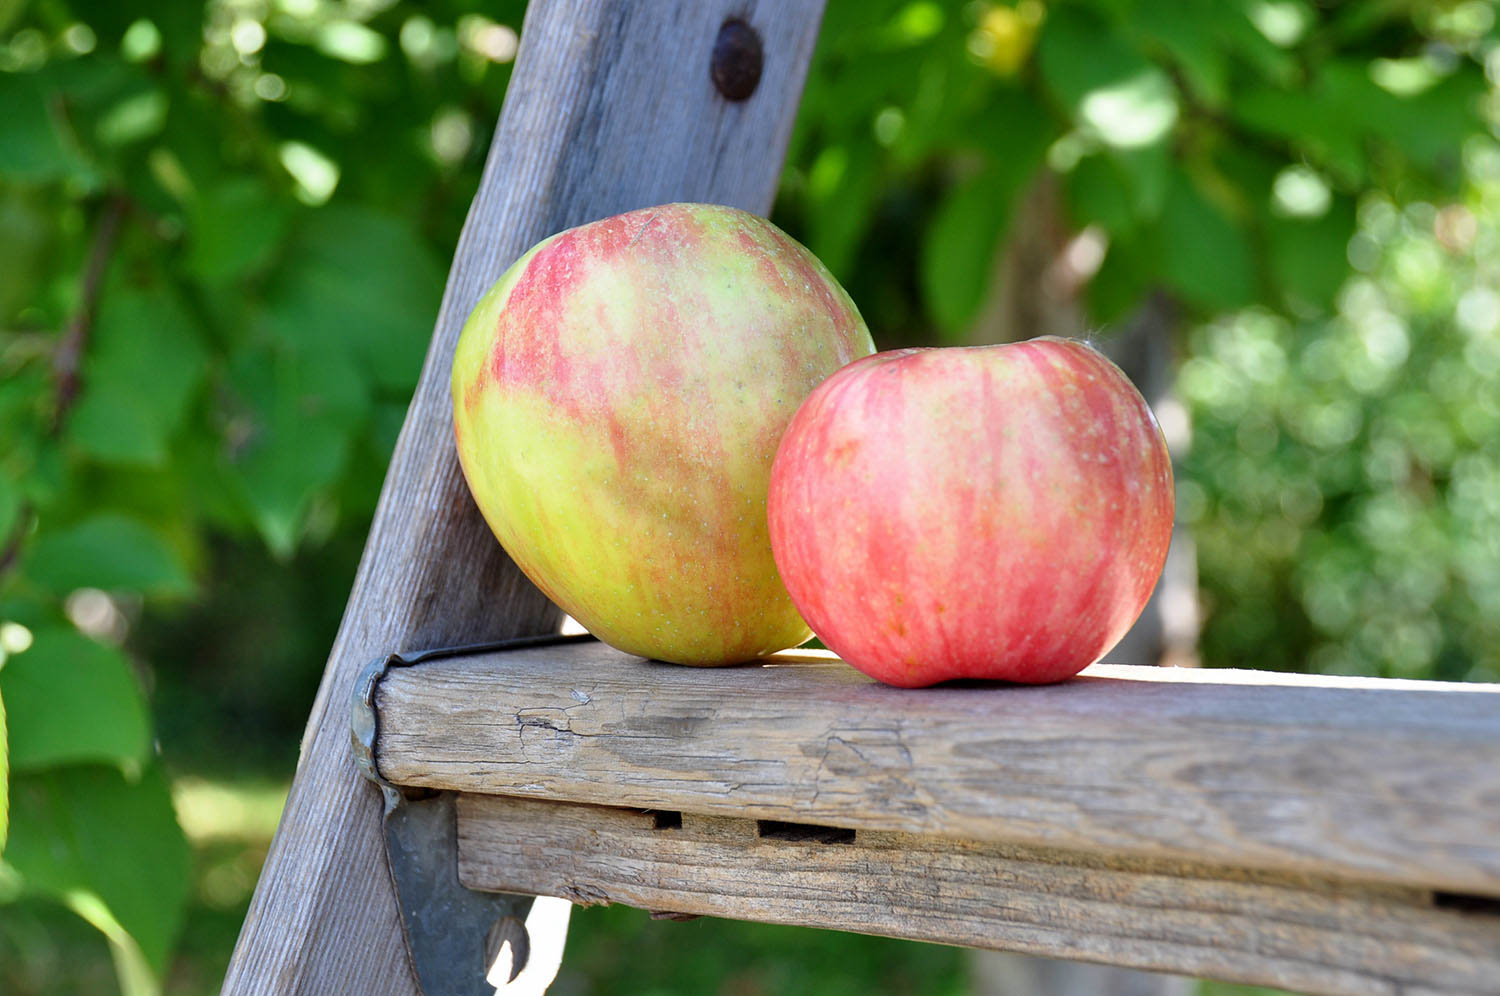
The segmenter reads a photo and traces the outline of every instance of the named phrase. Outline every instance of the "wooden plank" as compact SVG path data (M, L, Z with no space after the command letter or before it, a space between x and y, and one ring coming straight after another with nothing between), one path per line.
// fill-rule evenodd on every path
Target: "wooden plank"
M349 696L360 667L387 652L550 631L559 615L505 559L468 497L454 454L448 388L450 358L462 322L478 297L516 257L549 233L622 211L675 200L719 201L765 214L771 205L823 6L816 0L702 0L640 4L625 0L538 0L527 9L518 61L479 189L460 240L425 366L391 464L354 589L309 720L296 779L223 986L231 993L412 993L378 829L378 793L360 779L348 756ZM754 96L736 104L719 97L709 78L710 57L721 23L732 14L749 22L764 40L764 71Z
M1500 896L1500 686L1314 677L1270 673L1100 665L1067 684L1042 687L979 685L904 691L879 685L829 657L798 653L778 657L796 665L699 670L645 662L593 642L579 645L448 660L390 674L377 692L382 729L376 752L381 772L393 782L474 792L779 820L1352 877Z
M621 903L635 907L836 929L1016 951L1347 996L1493 993L1500 976L1500 917L1437 907L1430 891L1344 883L1308 877L1142 860L1110 860L1058 850L956 841L887 832L860 832L847 842L776 839L752 820L686 815L672 828L652 812L464 794L458 799L460 879L475 888L562 896L580 904Z

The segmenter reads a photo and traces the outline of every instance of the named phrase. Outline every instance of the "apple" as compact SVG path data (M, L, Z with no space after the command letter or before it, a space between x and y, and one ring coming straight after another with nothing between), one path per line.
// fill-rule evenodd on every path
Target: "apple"
M772 460L787 423L809 391L846 363L875 351L867 329L850 297L814 256L763 218L720 205L670 204L611 217L555 235L523 255L478 302L461 333L451 372L455 438L463 473L482 513L511 558L541 590L600 639L628 653L691 665L719 665L742 661L800 644L811 636L778 576L769 543L765 506Z
M1173 518L1173 475L1165 440L1148 406L1118 367L1081 342L1046 337L1006 345L893 351L856 361L815 389L793 418L774 461L768 505L771 548L793 600L818 637L853 666L887 684L915 688L962 677L1038 684L1066 679L1100 658L1122 637L1143 609L1165 562Z

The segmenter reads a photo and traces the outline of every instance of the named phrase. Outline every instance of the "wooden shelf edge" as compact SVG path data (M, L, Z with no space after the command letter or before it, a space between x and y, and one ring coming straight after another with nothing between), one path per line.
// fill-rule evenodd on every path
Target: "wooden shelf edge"
M981 686L902 690L880 686L834 660L803 653L782 656L765 666L702 671L649 662L591 643L451 659L389 673L376 694L381 726L375 753L381 773L394 783L488 794L807 823L1386 882L1487 897L1500 891L1500 698L1495 687L1104 666L1060 686Z

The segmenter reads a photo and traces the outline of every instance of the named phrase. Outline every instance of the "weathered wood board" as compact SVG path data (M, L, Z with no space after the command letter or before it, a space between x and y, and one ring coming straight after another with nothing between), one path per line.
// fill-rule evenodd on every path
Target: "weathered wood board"
M472 888L561 896L579 904L621 903L650 910L829 928L1078 959L1344 996L1413 996L1420 994L1492 994L1500 989L1500 909L1489 915L1443 907L1425 890L1191 864L1111 858L1053 849L969 842L881 831L823 834L749 820L463 794L458 798L459 878Z
M527 9L517 62L481 182L458 246L425 366L393 457L358 575L307 726L296 779L223 985L227 993L414 993L380 838L378 792L358 775L349 755L349 697L357 675L367 662L395 651L459 644L556 629L558 612L515 570L485 527L464 486L454 453L448 385L451 354L464 318L484 290L525 250L551 233L629 209L680 200L726 203L764 214L770 209L822 11L821 0L705 0L641 3L630 0L535 0ZM765 67L749 99L729 102L714 88L709 63L721 27L731 17L745 20L761 37Z
M399 784L491 794L796 822L1377 881L1500 897L1500 686L1316 677L1256 672L1095 665L1074 681L1046 687L980 685L904 690L881 686L830 657L792 652L767 665L705 671L647 662L594 643L441 660L388 674L376 694L381 723L375 754L382 775Z

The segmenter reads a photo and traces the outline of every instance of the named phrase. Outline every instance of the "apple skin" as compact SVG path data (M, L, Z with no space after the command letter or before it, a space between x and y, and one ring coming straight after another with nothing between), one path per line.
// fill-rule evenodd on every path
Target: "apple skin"
M1170 541L1174 505L1172 467L1164 438L1147 404L1121 371L1094 349L1075 341L1048 337L997 346L893 351L854 362L816 389L793 418L774 462L768 508L772 549L793 600L818 636L847 662L885 684L916 688L960 677L1041 684L1066 679L1102 657L1138 618L1162 570Z
M460 463L478 507L509 555L545 594L602 640L631 654L705 667L739 662L800 644L812 636L778 577L769 544L765 507L771 464L784 429L806 394L836 370L875 348L851 298L813 255L764 219L726 206L672 204L623 214L554 235L519 259L475 307L462 332L453 363L454 427Z

